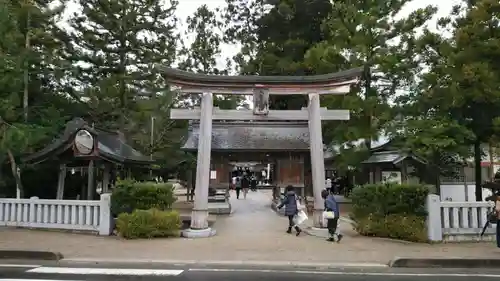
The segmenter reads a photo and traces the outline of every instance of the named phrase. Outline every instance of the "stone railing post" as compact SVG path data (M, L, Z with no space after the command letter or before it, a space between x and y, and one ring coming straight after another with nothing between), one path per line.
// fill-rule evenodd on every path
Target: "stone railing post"
M429 241L442 241L443 239L442 227L441 206L440 196L433 194L428 194L426 202L426 209L428 214L426 223L427 225L427 229L428 237Z
M105 194L101 194L101 196L99 206L99 235L106 236L107 236L111 235L114 229L114 224L113 217L111 213L111 194L107 193L103 193Z

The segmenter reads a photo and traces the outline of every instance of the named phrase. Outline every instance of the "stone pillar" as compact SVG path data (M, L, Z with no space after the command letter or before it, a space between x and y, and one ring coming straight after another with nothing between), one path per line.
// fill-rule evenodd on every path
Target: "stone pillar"
M201 104L200 131L198 141L197 162L195 188L194 205L191 217L191 227L183 232L183 236L191 238L206 237L214 235L215 231L208 227L208 196L210 177L211 145L212 131L213 96L212 93L203 93Z
M309 117L308 125L309 123L310 144L312 177L314 201L313 221L314 227L322 227L322 213L324 209L324 201L320 194L325 187L325 170L324 166L323 143L321 122L320 103L320 96L317 94L309 94L309 103L308 107Z

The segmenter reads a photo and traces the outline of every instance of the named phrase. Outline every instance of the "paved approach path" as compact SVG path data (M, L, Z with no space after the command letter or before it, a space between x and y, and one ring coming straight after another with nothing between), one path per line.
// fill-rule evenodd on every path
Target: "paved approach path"
M278 237L283 238L287 227L287 218L277 215L271 208L272 191L268 190L263 190L254 192L249 191L245 200L242 193L240 199L236 199L235 191L230 191L230 200L232 208L232 215L225 217L221 216L217 218L216 227L218 234L223 237L240 237L243 239L248 239L260 237L271 236L277 239Z
M0 228L0 250L39 250L61 252L66 258L81 259L146 260L231 261L261 261L339 263L386 263L396 256L413 257L479 257L483 258L500 256L500 252L490 243L445 244L433 245L399 242L391 240L357 236L352 233L344 238L341 244L329 243L322 239L304 234L298 237L285 233L287 222L286 218L276 215L270 208L270 191L261 191L257 192L249 192L247 199L236 200L232 191L231 200L234 211L232 215L225 217L219 216L215 225L218 233L213 237L202 239L180 239L124 240L117 237L101 237L93 235L6 228ZM342 224L343 231L349 230L349 225Z

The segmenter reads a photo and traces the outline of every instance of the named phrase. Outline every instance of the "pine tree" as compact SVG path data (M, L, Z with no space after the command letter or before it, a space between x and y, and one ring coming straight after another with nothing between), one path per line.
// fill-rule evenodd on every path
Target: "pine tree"
M55 22L63 7L52 5L46 1L18 1L0 0L0 170L7 159L11 172L17 186L23 190L21 180L17 173L19 156L39 149L44 143L52 138L63 121L65 110L61 108L56 109L49 101L68 101L65 97L57 92L57 76L60 59L57 53L58 43L54 36L57 29Z
M167 4L160 0L82 0L78 2L83 8L81 15L75 14L70 21L71 31L66 41L67 56L73 63L76 69L72 76L70 88L86 97L91 108L93 121L100 122L107 121L105 125L109 127L119 128L122 132L128 133L141 126L130 119L131 112L139 110L138 103L141 97L154 98L159 98L166 93L166 84L155 65L171 65L176 57L176 46L178 39L178 35L175 30L177 23L175 12L178 2L174 0L170 0ZM158 104L164 106L163 102Z
M482 201L482 184L481 161L483 152L481 146L489 141L499 133L497 126L500 119L500 67L498 63L500 59L500 2L493 0L479 0L475 1L465 1L459 6L454 7L452 14L448 17L439 20L440 30L451 31L451 37L444 37L440 34L426 31L421 41L421 54L423 61L429 66L429 71L423 75L419 93L411 100L418 104L422 118L437 118L450 121L460 125L463 131L471 135L469 145L473 145L476 187L476 200Z
M309 48L326 39L321 29L322 22L327 19L332 6L329 0L310 1L306 0L277 0L273 1L255 0L227 0L228 6L226 10L226 23L228 27L225 32L227 42L235 42L242 46L240 52L234 59L241 74L274 75L287 75L298 76L316 74L315 70L306 66L304 62L304 56ZM271 96L270 107L274 109L300 109L307 104L305 96Z
M371 141L377 138L388 122L394 118L389 101L394 100L399 91L406 91L414 82L413 78L419 70L415 54L415 38L416 30L424 25L436 12L436 8L430 6L414 11L408 16L396 19L395 17L410 0L382 1L363 1L339 0L333 2L332 11L324 26L329 38L308 51L307 58L311 68L328 69L361 67L365 68L365 74L359 86L355 91L360 94L351 94L341 98L331 97L323 102L327 105L333 107L351 109L351 121L332 125L327 131L327 137L342 142L364 139L367 148L371 148ZM345 59L339 65L339 55Z
M212 11L206 5L202 5L197 9L193 15L187 18L187 36L194 36L194 40L183 52L185 57L184 61L178 66L182 69L198 73L218 75L228 75L231 67L230 61L228 61L225 69L219 69L217 66L217 58L221 56L222 30L221 31L222 24L221 20L217 17L219 10ZM238 106L242 99L236 96L215 96L214 105L224 109L234 109ZM192 104L196 106L200 104L200 97L191 95L189 99Z

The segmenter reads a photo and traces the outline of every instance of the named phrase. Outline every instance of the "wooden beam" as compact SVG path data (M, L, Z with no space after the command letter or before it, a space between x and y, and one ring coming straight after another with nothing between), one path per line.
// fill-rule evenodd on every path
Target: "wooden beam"
M351 85L347 84L345 85L336 86L324 88L317 89L319 88L268 88L269 95L306 95L312 93L323 95L327 94L338 95L344 95L349 93ZM201 94L205 92L210 92L215 95L253 95L254 88L236 88L226 87L222 88L218 87L203 87L181 86L177 86L173 89L181 93L197 94ZM357 79L352 81L353 84L357 82Z
M307 109L297 110L270 110L268 115L254 115L252 110L222 110L214 107L212 115L212 120L248 120L283 121L287 120L294 121L300 121L298 120L307 121L308 119L308 113ZM171 109L170 116L171 119L180 120L199 120L201 117L201 112L199 108L193 109ZM329 110L325 108L320 108L321 120L349 120L350 116L349 110Z

